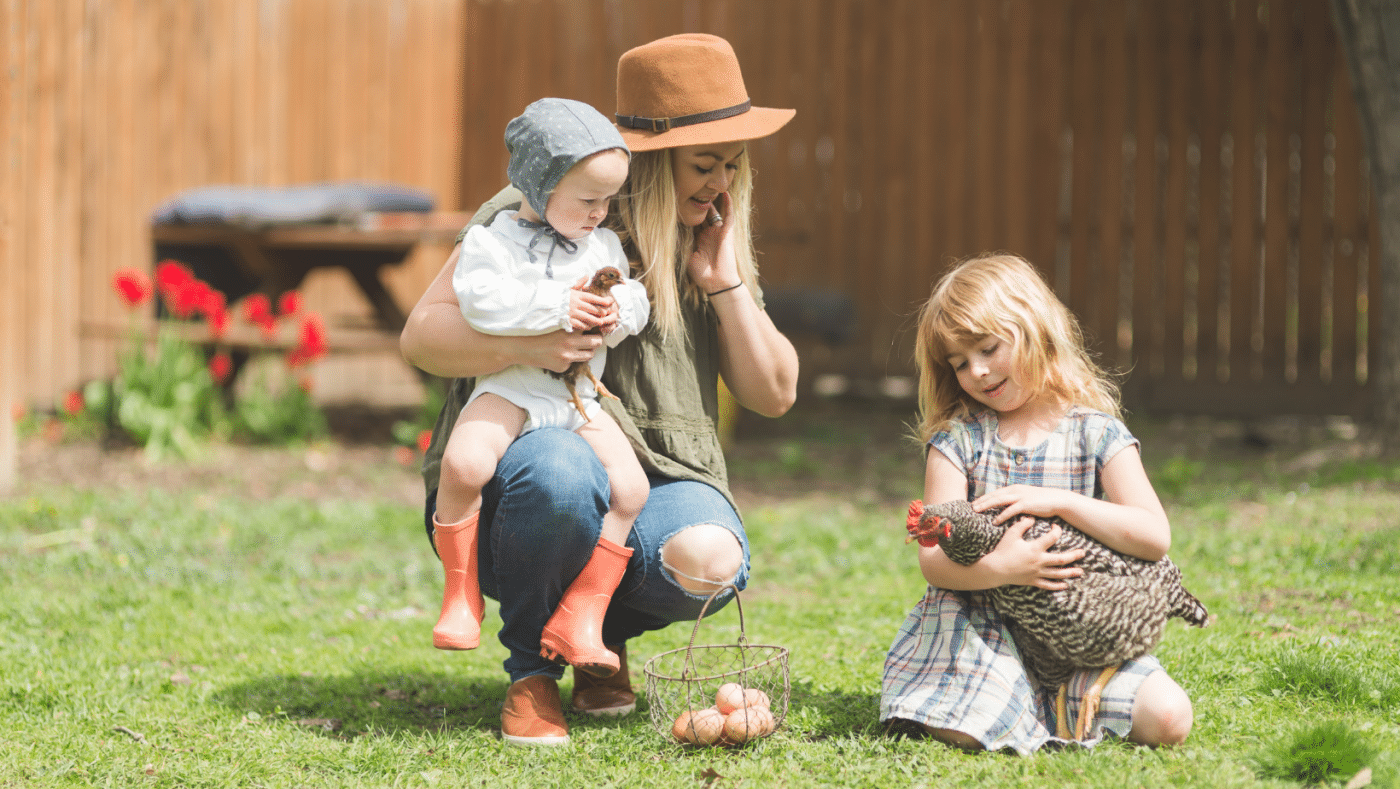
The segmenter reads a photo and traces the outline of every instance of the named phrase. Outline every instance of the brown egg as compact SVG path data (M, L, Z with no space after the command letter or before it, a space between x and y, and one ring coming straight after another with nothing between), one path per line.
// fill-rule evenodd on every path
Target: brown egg
M745 689L737 683L727 683L720 686L716 694L716 709L722 714L726 716L745 705Z
M770 708L771 704L769 696L763 691L756 688L749 688L744 691L744 706L751 707L755 707Z
M694 713L694 710L685 710L678 716L673 724L671 732L676 739L683 743L689 742L689 735L687 730L690 720Z
M743 744L766 735L775 728L775 719L769 710L763 707L745 707L733 711L725 718L724 731L725 738L736 744Z
M673 726L672 733L682 743L707 746L717 743L724 734L725 717L712 707L707 709L681 712Z

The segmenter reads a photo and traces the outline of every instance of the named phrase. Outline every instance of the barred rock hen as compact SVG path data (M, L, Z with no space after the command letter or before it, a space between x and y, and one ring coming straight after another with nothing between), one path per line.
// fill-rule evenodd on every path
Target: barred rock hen
M616 399L593 374L588 360L571 363L568 369L561 373L552 371L548 371L554 378L563 380L570 395L571 401L585 421L590 421L587 416L581 399L575 390L576 382L580 375L586 376L593 384L599 396ZM598 270L584 288L586 292L605 297L609 296L612 287L623 283L623 276L616 267L607 266ZM583 331L584 334L598 334L601 330L597 327Z
M1207 625L1208 611L1182 586L1180 569L1168 559L1151 562L1119 553L1058 518L1038 518L1024 536L1027 541L1045 535L1056 523L1063 530L1050 551L1086 550L1084 558L1073 565L1083 568L1084 575L1068 580L1066 589L1054 591L1023 585L1006 585L985 591L1004 618L1029 672L1044 687L1057 687L1057 736L1069 739L1065 701L1068 679L1076 670L1104 669L1083 700L1074 739L1087 738L1104 688L1121 663L1149 653L1161 639L1168 618L1179 617L1200 628ZM969 566L994 549L1016 517L1003 524L992 523L999 510L975 512L967 501L955 501L925 507L919 500L910 504L907 527L911 537L926 546L939 545L952 561Z

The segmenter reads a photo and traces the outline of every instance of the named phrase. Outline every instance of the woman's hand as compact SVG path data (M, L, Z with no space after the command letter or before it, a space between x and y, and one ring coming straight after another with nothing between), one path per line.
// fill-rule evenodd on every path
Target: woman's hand
M695 229L695 248L687 263L688 272L692 280L707 294L732 286L740 282L732 232L733 206L726 191L715 198L714 205L717 214L712 214ZM709 220L717 215L724 221L717 226Z
M524 341L517 363L538 367L558 373L564 373L573 363L590 361L603 344L602 335L557 331L548 334L515 338L509 338Z
M1053 591L1061 590L1067 587L1067 580L1083 575L1082 568L1066 566L1083 558L1085 551L1081 549L1063 552L1053 552L1049 550L1060 536L1062 528L1055 524L1046 535L1027 541L1023 536L1035 523L1031 517L1023 517L1009 527L995 549L976 564L986 563L986 569L1002 582L996 585L1027 585Z

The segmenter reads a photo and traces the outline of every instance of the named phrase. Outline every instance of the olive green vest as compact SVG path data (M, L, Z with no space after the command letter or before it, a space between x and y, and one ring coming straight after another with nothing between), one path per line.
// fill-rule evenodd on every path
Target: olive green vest
M627 338L609 351L602 382L619 400L599 398L603 408L617 421L629 439L646 473L673 479L700 481L717 489L734 504L727 483L727 471L717 429L719 414L718 380L720 355L717 317L708 303L682 306L684 331L665 340L651 323L639 335ZM442 454L450 432L473 387L475 379L453 379L422 468L425 487L430 493L438 488ZM480 208L468 226L489 223L499 211L519 208L521 194L508 186Z

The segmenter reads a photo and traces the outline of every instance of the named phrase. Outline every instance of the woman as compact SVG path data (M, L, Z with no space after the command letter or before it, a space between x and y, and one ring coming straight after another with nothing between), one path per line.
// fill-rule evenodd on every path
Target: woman
M650 479L651 493L627 541L633 555L600 625L603 642L619 654L621 670L604 680L576 671L572 708L591 715L626 714L636 707L626 665L625 640L677 621L693 620L711 593L729 583L743 589L748 577L748 544L730 493L717 431L719 376L744 407L769 417L783 415L795 399L798 356L762 309L749 227L751 183L746 141L774 133L796 112L751 106L732 47L716 36L680 34L625 52L618 65L617 116L620 131L633 154L630 174L608 222L624 243L636 278L647 287L653 319L645 331L611 349L603 382L621 400L604 406L624 429ZM540 631L595 547L608 501L609 481L588 445L569 430L538 430L512 443L483 494L479 532L466 550L476 552L481 590L500 602L500 640L511 652L504 665L511 679L502 714L502 737L514 744L561 744L569 742L557 686L563 669L540 654ZM530 337L489 336L474 332L463 319L451 283L456 251L411 313L401 344L405 358L425 371L454 380L424 466L429 537L440 475L443 443L477 377L520 363L558 371L590 358L603 342L597 335L560 332ZM520 193L506 188L478 210L473 225L520 204Z

